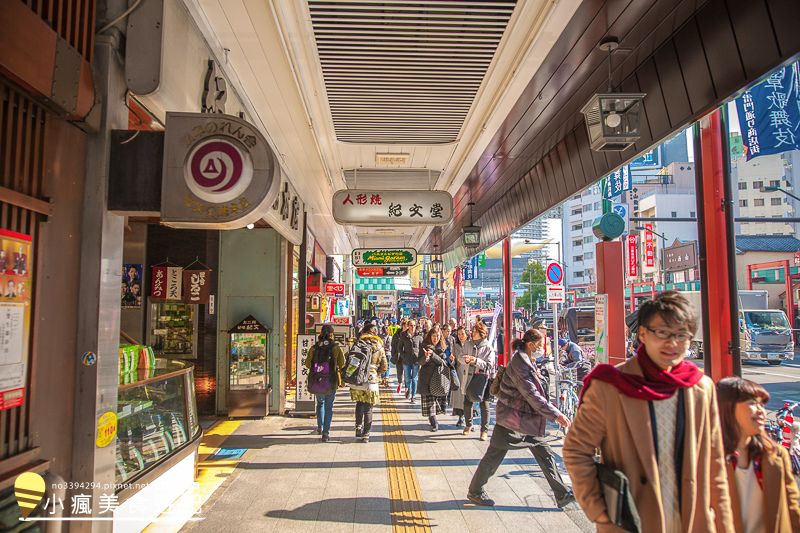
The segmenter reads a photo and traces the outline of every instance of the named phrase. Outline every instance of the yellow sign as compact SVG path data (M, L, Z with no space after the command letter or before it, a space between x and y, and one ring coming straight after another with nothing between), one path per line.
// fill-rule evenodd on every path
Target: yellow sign
M42 477L38 474L30 472L26 472L17 477L14 485L16 498L23 518L27 519L31 513L41 500L47 487Z
M113 441L117 432L117 417L115 413L111 412L104 413L98 421L97 428L97 437L96 442L97 446L103 448Z

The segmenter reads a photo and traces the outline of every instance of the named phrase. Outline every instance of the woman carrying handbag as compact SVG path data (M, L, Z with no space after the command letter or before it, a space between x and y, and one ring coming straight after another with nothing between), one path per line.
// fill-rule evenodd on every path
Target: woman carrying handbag
M488 428L490 415L487 388L488 379L494 374L496 359L495 351L487 340L488 332L486 325L482 322L477 322L472 329L472 339L466 343L462 356L463 362L467 367L466 377L462 382L461 388L464 392L464 405L463 409L467 423L462 434L467 435L472 431L473 419L473 408L475 403L480 404L481 416L481 426L480 441L488 441Z
M451 367L448 363L446 353L446 347L439 325L434 325L423 340L417 362L420 366L419 381L418 385L421 397L422 415L428 417L433 432L438 430L437 414L446 412L446 397L451 385L450 374Z

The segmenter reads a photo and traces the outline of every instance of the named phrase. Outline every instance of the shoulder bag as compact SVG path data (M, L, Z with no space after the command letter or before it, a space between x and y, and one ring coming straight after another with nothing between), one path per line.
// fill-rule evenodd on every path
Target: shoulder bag
M605 501L607 512L611 523L627 532L636 533L641 533L641 522L630 489L629 481L623 472L614 469L602 463L596 463L597 475L601 492Z

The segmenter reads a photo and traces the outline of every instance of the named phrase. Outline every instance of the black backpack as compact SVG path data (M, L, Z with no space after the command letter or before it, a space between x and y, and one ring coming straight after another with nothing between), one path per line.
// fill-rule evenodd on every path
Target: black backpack
M335 391L337 384L335 378L335 371L333 357L333 350L335 343L329 339L316 344L311 367L308 377L308 382L307 387L309 392L316 395L328 395Z
M350 349L347 355L345 365L342 371L342 381L347 384L359 386L367 384L369 376L369 367L372 355L372 345L365 340L359 339Z

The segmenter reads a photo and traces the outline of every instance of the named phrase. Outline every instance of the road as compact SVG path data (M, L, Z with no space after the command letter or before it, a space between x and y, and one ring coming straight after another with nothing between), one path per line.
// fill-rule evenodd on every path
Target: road
M753 362L744 363L742 367L743 378L748 379L760 384L770 393L771 397L767 405L768 412L772 414L785 403L791 403L800 402L800 352L796 352L794 361L783 362L780 366L772 366L767 363ZM702 369L702 360L692 360ZM800 416L800 408L794 412L796 416Z

